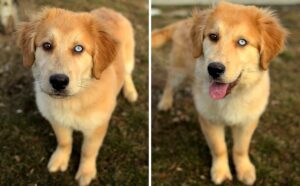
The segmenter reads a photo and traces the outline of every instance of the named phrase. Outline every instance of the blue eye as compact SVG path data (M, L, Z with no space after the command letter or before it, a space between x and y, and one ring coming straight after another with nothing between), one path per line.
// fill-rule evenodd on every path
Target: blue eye
M238 45L243 46L247 45L247 40L243 39L239 39L238 41Z
M75 51L73 52L80 53L84 50L83 46L79 45L76 45L73 50Z

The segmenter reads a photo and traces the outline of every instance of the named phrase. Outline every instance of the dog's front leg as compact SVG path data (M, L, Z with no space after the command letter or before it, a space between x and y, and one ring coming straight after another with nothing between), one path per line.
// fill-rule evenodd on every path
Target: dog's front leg
M201 128L204 135L209 146L211 152L212 158L211 177L212 181L216 184L220 184L227 179L232 180L232 176L230 170L228 162L228 158L227 149L225 141L225 135L224 126L219 124L214 124L207 121L199 117Z
M251 162L248 154L251 138L257 126L258 122L254 122L249 124L244 125L240 125L232 127L232 131L234 143L233 152L233 158L235 166L237 173L238 179L242 182L248 185L253 185L256 179L255 167L254 166Z
M106 122L102 124L102 125L95 129L90 131L83 131L84 136L84 140L82 148L80 163L79 168L76 174L76 180L78 180L80 186L90 185L89 184L96 176L97 171L96 168L96 161L98 152L100 147L101 147L104 137L105 137L108 126L108 122Z
M65 171L67 169L70 156L72 148L72 129L68 128L55 124L51 124L52 127L55 133L57 140L57 147L55 151L52 155L49 161L48 166L48 170L51 172L61 171Z

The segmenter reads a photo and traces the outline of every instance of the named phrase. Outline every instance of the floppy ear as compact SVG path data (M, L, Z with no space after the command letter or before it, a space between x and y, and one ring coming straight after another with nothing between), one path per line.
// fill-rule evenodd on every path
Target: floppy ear
M118 42L107 33L103 31L99 31L98 34L97 40L96 41L96 45L93 58L93 74L96 79L100 79L100 76L103 70L104 70L112 63L115 58L117 54Z
M190 34L193 46L192 52L194 58L197 58L201 56L203 52L202 45L204 37L204 33L205 25L208 15L210 11L204 11L194 10L192 14L193 18L193 25L191 29Z
M19 26L17 33L18 33L18 45L21 49L23 54L23 64L25 67L29 67L33 65L35 59L34 52L35 51L34 40L36 33L36 22L29 22L27 23L23 23L23 24Z
M279 54L284 47L285 39L286 39L287 31L281 25L279 21L272 11L263 9L259 18L259 25L261 37L260 48L260 64L263 70L267 70L270 62L275 56Z

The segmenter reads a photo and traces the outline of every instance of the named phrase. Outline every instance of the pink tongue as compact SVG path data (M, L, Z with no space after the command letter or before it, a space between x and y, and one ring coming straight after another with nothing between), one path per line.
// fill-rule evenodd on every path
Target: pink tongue
M217 100L224 98L226 96L227 90L229 86L229 84L221 83L214 82L210 85L209 90L209 95L210 95L212 99Z

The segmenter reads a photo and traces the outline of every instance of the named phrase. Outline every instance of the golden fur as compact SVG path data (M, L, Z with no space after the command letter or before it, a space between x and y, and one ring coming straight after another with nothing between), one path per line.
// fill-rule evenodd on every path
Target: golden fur
M167 83L165 87L163 95L158 106L160 110L166 110L171 108L173 100L173 91L185 77L188 74L193 74L194 82L193 88L194 102L196 106L202 131L210 148L212 159L211 175L212 181L216 184L220 184L227 179L231 180L232 177L228 162L227 147L226 148L224 129L227 126L231 127L234 142L233 151L233 157L238 179L248 185L252 185L256 181L255 167L250 161L248 153L251 137L266 106L268 101L270 87L268 67L271 60L283 49L286 35L286 30L282 27L272 11L251 6L246 6L222 2L213 8L205 11L197 11L193 13L193 17L171 25L159 30L155 30L152 34L152 47L159 47L169 40L173 40ZM212 85L217 82L234 87L222 99L216 100L211 97L209 91ZM226 70L218 80L213 79L208 72L208 65L213 62L219 62L225 66ZM210 40L210 36L213 33L219 36L217 41ZM246 39L247 43L245 46L241 46L237 43L242 39Z
M134 67L134 39L132 26L128 20L120 14L112 10L105 8L97 9L88 13L77 13L66 10L55 8L43 10L33 21L22 24L18 30L19 44L23 52L23 64L32 68L35 84L36 101L40 112L50 123L56 135L58 144L56 151L52 155L48 164L49 172L66 171L72 147L72 130L80 130L84 136L80 164L76 177L80 185L88 185L96 175L96 160L97 154L105 136L110 118L116 104L116 99L122 87L125 97L131 102L137 101L137 93L132 80L131 74ZM69 77L69 83L63 93L57 93L51 86L49 79L50 76L57 73L64 74ZM79 44L83 46L83 51L80 53L76 53L74 47ZM44 44L48 42L52 45L52 50L45 50Z

